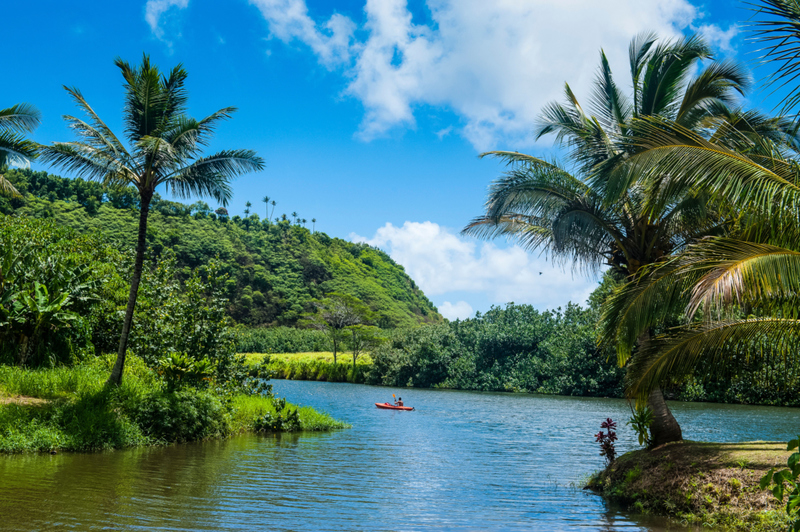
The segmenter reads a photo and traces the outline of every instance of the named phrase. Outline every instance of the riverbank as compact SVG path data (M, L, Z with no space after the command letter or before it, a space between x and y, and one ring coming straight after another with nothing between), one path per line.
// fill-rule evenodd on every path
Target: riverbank
M372 366L372 358L367 354L359 355L354 368L352 361L352 354L343 352L337 353L337 362L334 363L333 352L304 352L300 353L243 353L249 364L254 365L261 364L264 360L268 360L266 368L273 373L274 377L279 379L336 382L346 382L360 384L365 383L367 374Z
M139 359L129 356L122 386L115 388L104 387L112 359L92 359L76 366L33 370L10 366L0 366L0 453L79 451L94 451L228 437L237 433L257 431L324 431L349 426L309 407L299 408L268 396L216 390L187 388L171 391L166 389L162 380Z
M784 466L789 455L785 443L761 442L731 443L687 442L664 445L658 449L632 451L617 458L611 466L593 476L588 486L605 497L623 503L636 512L667 516L676 520L700 526L711 526L734 530L763 532L785 530L789 523L782 505L772 497L770 492L759 488L759 480L770 468Z

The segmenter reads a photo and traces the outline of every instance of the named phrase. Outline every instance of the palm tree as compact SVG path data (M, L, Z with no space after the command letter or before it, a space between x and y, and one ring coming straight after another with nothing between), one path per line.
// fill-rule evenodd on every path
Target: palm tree
M273 215L274 215L275 205L276 207L276 202L274 199L271 203L272 207L273 207L271 212L270 217Z
M251 209L252 203L249 201L247 201L245 205L245 209L244 212L246 217L249 216L250 212L250 207Z
M269 203L270 199L269 196L264 196L261 201L266 204L265 205L265 209L266 209L265 215L265 219L269 224Z
M640 148L634 138L635 121L647 116L671 118L691 130L703 128L706 121L719 114L727 113L735 92L743 92L747 80L739 67L731 63L713 63L691 80L687 79L700 60L710 58L710 50L698 36L659 44L652 34L636 37L629 46L633 94L629 99L618 89L604 52L590 105L595 114L587 114L567 84L565 105L553 103L545 107L538 135L555 134L559 143L572 147L570 156L580 172L575 176L554 162L512 152L492 152L482 155L502 158L512 169L491 185L484 215L475 219L464 229L464 233L486 238L510 237L529 250L542 250L557 262L571 262L576 269L597 270L605 263L621 278L631 278L644 266L652 264L702 236L719 230L726 219L706 197L691 186L654 188L645 186L637 174L619 171ZM681 429L664 400L660 388L652 388L648 401L655 415L651 433L656 444L683 439ZM649 344L649 333L643 330L637 342L643 346ZM662 209L649 208L655 196ZM627 358L620 355L619 364L626 364Z
M3 175L10 164L27 165L37 156L37 144L24 138L23 133L31 133L39 126L41 119L40 113L36 108L29 104L22 103L0 110L0 193L15 195L20 194Z
M630 367L631 391L641 396L667 377L675 379L689 374L701 359L711 369L724 369L734 357L795 357L800 347L800 321L797 312L800 289L800 234L796 228L800 211L800 142L797 123L784 118L766 119L751 113L739 114L718 125L717 132L709 139L695 135L673 122L646 120L638 125L642 150L631 159L631 165L647 173L654 186L679 187L691 182L736 205L742 213L738 232L700 241L666 263L623 287L612 299L619 309L606 315L605 333L623 347L642 325L658 321L660 313L669 308L685 309L686 323L655 339ZM768 16L755 22L757 37L766 44L764 62L776 61L781 65L769 82L794 79L800 70L800 5L789 0L760 0L759 13ZM785 110L800 104L800 88L794 86L783 100ZM703 319L692 319L702 313Z
M312 218L312 233L315 232L315 227L316 219L314 218Z
M226 206L231 196L230 181L237 175L263 169L263 160L250 150L224 150L209 156L201 157L202 148L206 146L219 123L230 118L235 108L224 108L199 121L186 116L187 94L184 85L187 75L180 63L164 76L145 54L140 67L134 67L118 57L115 62L122 72L125 88L124 131L128 147L113 133L88 104L78 89L64 87L87 117L87 121L70 116L64 118L80 139L74 142L60 142L41 149L45 160L79 176L100 181L109 186L134 186L139 193L140 213L134 270L121 335L117 359L108 380L109 384L119 385L122 380L129 334L131 329L146 247L147 222L150 204L157 187L163 185L176 197L209 196Z
M295 223L299 222L298 221L298 213L295 211L294 213L293 211L291 215L294 220Z

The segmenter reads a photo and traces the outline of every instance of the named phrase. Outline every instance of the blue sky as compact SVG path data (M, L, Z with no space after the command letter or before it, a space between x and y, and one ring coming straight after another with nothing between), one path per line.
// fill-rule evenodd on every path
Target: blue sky
M262 217L265 194L278 201L276 214L297 212L329 235L376 244L400 262L447 317L465 317L504 302L531 303L542 309L585 300L597 280L556 267L505 242L484 242L458 237L458 230L480 212L487 185L503 171L494 161L477 159L481 151L508 148L538 155L553 154L552 139L535 142L531 135L540 107L559 96L566 80L584 100L603 47L619 80L626 83L626 46L633 35L650 29L666 37L693 32L704 33L719 55L750 63L755 59L745 26L750 13L741 2L721 0L699 3L682 0L495 0L331 0L145 0L121 2L14 2L4 6L4 20L19 21L4 27L4 40L12 45L5 59L6 75L0 107L28 101L42 110L43 122L32 138L42 143L72 139L60 116L77 112L61 85L76 86L114 130L121 130L121 78L113 62L116 55L136 64L145 52L164 70L182 62L189 73L190 113L197 118L229 105L240 108L234 119L221 127L211 148L251 148L267 160L265 171L237 179L229 211L240 214L248 200ZM747 105L765 106L758 94Z

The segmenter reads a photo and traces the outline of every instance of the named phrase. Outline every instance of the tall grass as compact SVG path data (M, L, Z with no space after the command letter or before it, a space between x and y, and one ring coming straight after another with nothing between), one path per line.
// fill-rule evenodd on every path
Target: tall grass
M268 369L273 372L275 378L293 380L362 383L366 382L366 377L372 365L372 361L369 355L360 355L356 363L355 369L353 368L351 355L339 352L337 364L333 362L333 354L329 352L305 352L303 353L284 353L278 354L244 353L249 363L257 363L266 359Z
M122 386L109 388L104 385L114 356L107 359L93 359L71 368L62 367L32 370L0 365L0 452L91 451L222 437L241 432L254 430L256 418L276 411L272 400L266 396L222 395L212 390L196 390L192 388L168 392L155 374L137 357L129 357ZM346 425L309 408L300 408L301 430L326 430L342 428ZM29 401L27 397L39 398L46 401ZM288 404L284 410L295 408Z

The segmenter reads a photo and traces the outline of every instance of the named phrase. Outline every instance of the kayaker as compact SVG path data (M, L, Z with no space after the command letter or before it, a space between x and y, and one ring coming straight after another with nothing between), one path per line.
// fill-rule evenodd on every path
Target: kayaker
M396 402L396 406L403 406L402 398L400 397L399 396Z

